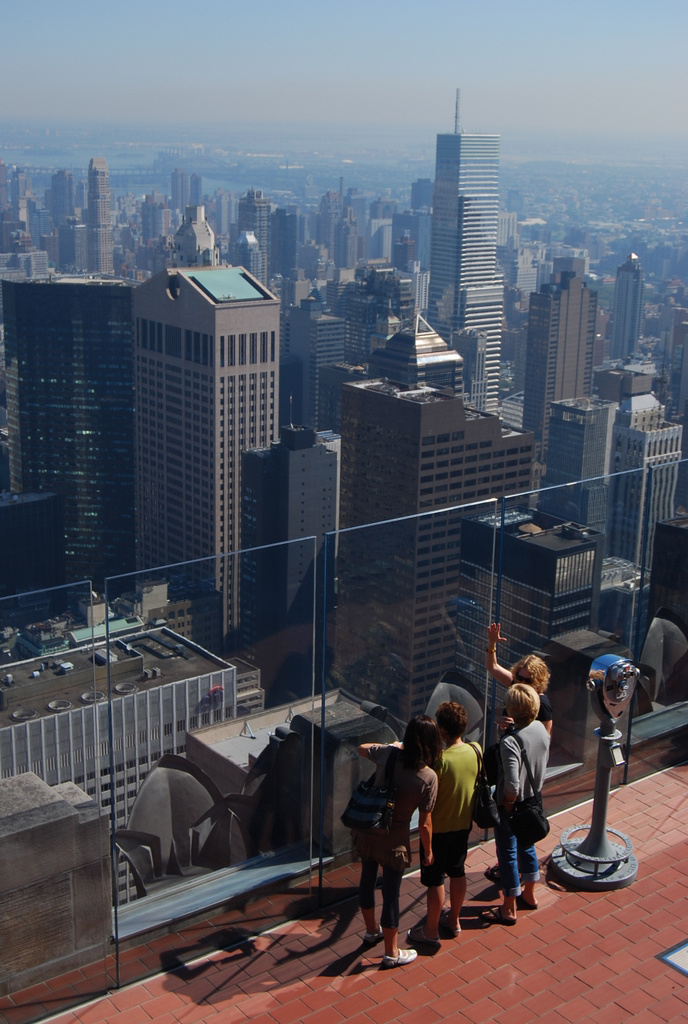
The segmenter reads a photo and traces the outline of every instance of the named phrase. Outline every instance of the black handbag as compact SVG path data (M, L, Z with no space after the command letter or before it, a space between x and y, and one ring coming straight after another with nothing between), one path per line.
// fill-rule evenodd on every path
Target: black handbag
M478 746L471 742L468 744L474 749L478 762L478 773L476 778L474 806L473 811L473 819L480 829L489 829L500 823L498 809L492 794L492 788L485 773L483 757Z
M484 753L483 762L486 778L491 786L496 786L498 779L501 760L499 750L499 741L487 747Z
M367 832L373 831L381 834L389 832L395 805L395 792L392 782L398 748L392 746L386 761L383 786L375 785L376 772L367 780L362 780L354 790L340 820L346 827L356 831Z
M522 760L525 765L533 795L517 802L509 817L510 828L517 840L526 845L531 845L546 837L551 829L543 808L541 792L536 789L531 767L522 741L517 733L512 733L522 750Z

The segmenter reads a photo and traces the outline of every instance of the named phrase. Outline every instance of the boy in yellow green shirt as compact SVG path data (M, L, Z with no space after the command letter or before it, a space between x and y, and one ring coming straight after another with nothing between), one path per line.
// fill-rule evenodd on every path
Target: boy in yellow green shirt
M436 720L445 749L440 760L434 767L438 777L438 791L436 803L432 813L432 842L433 864L421 866L421 881L427 888L427 914L425 925L418 924L407 933L409 941L439 947L439 925L444 926L455 938L460 932L459 915L466 893L465 863L472 820L478 764L478 758L474 747L463 742L462 737L467 725L467 715L464 707L455 702L444 702L437 707ZM450 906L445 909L445 876L449 877Z

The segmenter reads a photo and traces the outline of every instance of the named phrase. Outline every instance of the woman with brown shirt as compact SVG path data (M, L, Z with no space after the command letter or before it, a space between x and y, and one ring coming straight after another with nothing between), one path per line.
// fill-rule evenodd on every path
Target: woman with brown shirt
M403 742L386 745L368 743L358 746L359 755L367 758L377 765L376 781L381 785L384 780L385 766L390 753L398 749L392 780L395 791L395 806L390 831L386 834L353 832L355 846L362 859L359 899L366 930L364 941L372 945L383 937L385 948L382 965L387 968L406 965L418 956L414 949L400 950L398 946L399 896L404 869L411 865L410 822L415 809L419 809L419 831L425 864L432 864L432 831L431 814L437 794L437 777L431 766L441 755L441 743L435 722L426 715L418 715L410 721L406 729ZM379 866L382 866L382 911L379 926L376 921L375 890Z

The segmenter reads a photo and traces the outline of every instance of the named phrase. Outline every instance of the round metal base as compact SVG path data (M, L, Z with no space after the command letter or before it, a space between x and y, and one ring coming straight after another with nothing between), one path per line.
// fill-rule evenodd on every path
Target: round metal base
M607 843L612 855L603 857L577 852L585 840L585 835L576 840L570 840L569 836L574 832L589 832L591 826L575 826L563 832L560 844L554 850L551 857L551 863L554 873L573 887L585 891L596 891L611 890L627 887L635 881L638 871L638 861L632 853L632 845L628 837L612 829L606 830L622 841L623 845L612 842Z

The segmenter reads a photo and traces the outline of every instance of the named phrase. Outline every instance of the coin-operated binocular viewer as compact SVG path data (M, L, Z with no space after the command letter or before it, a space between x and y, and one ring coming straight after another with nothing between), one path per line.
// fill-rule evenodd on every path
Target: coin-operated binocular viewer
M639 673L638 669L629 661L614 655L603 655L592 663L586 684L592 704L601 724L594 732L599 741L592 820L591 825L576 825L566 829L552 855L551 863L556 874L576 888L588 891L616 889L630 885L637 876L638 866L629 837L607 826L607 818L612 768L625 764L624 752L619 742L623 736L615 726L619 718L630 705Z

